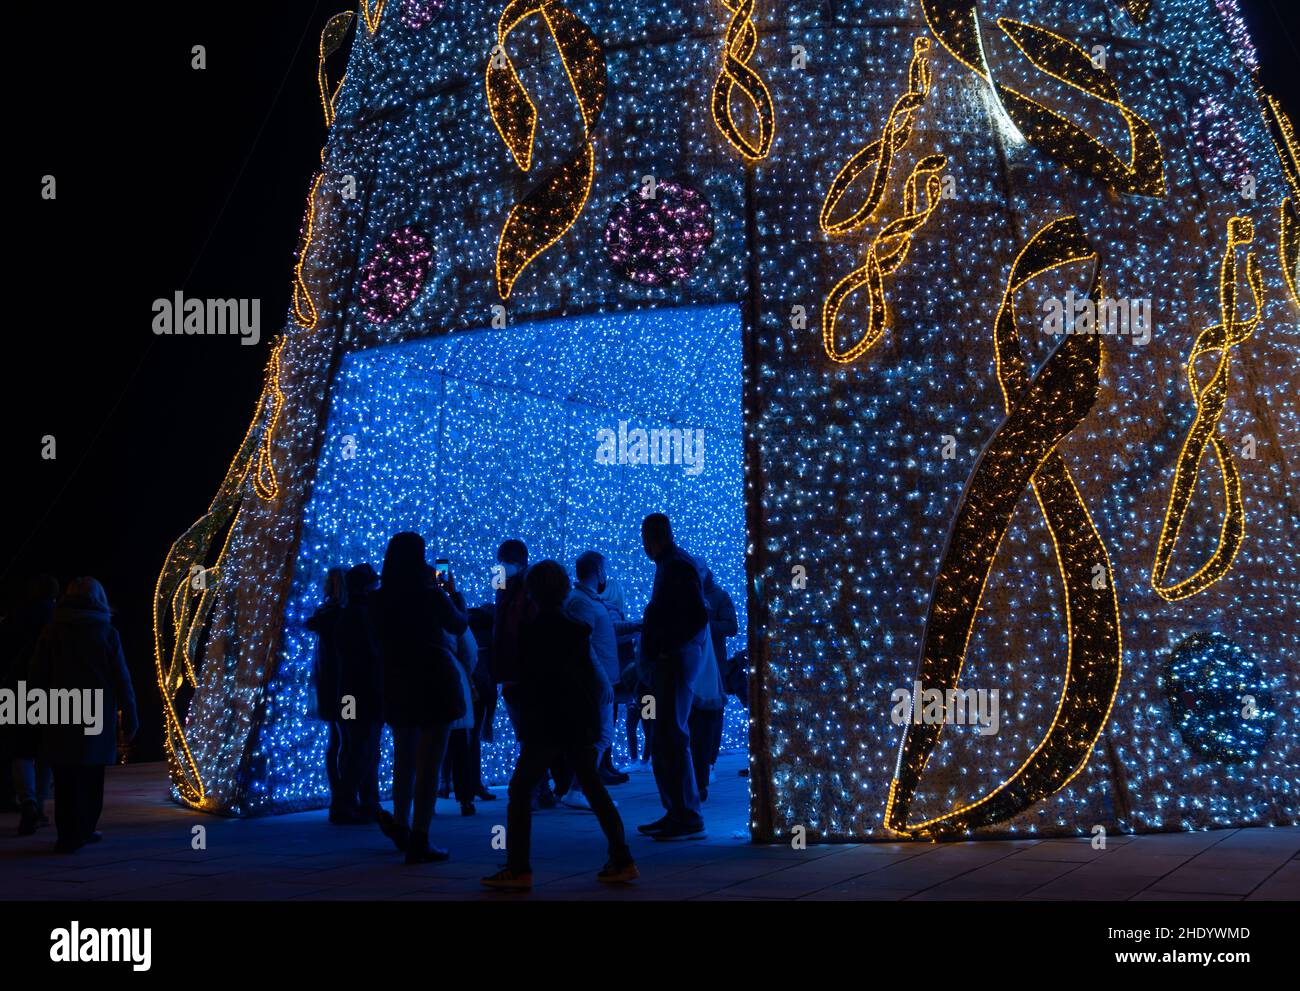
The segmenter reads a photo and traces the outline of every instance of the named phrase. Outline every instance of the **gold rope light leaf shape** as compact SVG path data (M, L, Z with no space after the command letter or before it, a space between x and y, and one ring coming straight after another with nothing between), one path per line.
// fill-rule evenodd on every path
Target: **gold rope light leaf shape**
M178 695L186 685L197 688L197 677L193 662L201 633L213 602L229 543L236 528L246 480L258 454L259 444L273 428L284 398L277 385L279 348L283 346L283 338L268 369L256 412L207 512L173 543L161 569L155 588L153 607L153 627L155 674L164 707L164 742L174 784L181 800L192 807L202 807L207 797L202 774L186 738L183 713L178 706ZM214 563L208 567L205 563L222 529L227 533Z
M1166 195L1162 152L1153 126L1123 103L1113 80L1105 70L1097 67L1087 52L1065 38L1045 28L1003 17L996 24L1034 67L1063 84L1087 94L1115 108L1126 122L1130 147L1127 161L1117 156L1080 125L1030 97L993 79L983 48L975 0L921 0L925 19L938 40L958 61L990 83L1010 119L1028 141L1062 163L1096 177L1119 192L1158 197Z
M908 72L908 90L895 103L886 122L882 136L861 149L849 159L834 178L823 202L819 216L819 226L827 234L839 234L858 229L872 217L881 205L887 185L894 156L904 148L910 137L915 116L928 94L931 78L928 56L931 43L928 37L920 36L914 39L913 53ZM868 172L871 176L867 193L861 205L847 216L837 220L833 218L848 191Z
M905 183L901 216L882 227L871 244L865 263L845 276L828 293L822 312L823 346L829 358L838 363L851 363L875 346L890 328L890 313L884 289L884 277L895 273L906 259L913 236L935 210L941 198L942 186L940 176L946 165L946 156L932 155L919 160ZM837 327L841 310L848 298L863 287L867 289L867 328L855 343L842 350L837 342Z
M762 160L769 154L775 133L775 112L771 94L762 77L748 64L756 52L758 37L753 18L757 0L720 0L724 8L732 14L725 36L722 63L712 91L711 110L715 123L729 143L751 162ZM732 102L736 89L752 108L757 129L757 135L747 136L735 117Z
M341 76L337 84L331 86L328 78L327 59L340 49L354 18L354 13L349 10L334 15L327 22L321 34L318 50L318 64L317 81L326 127L332 126L335 114L335 101L343 83Z
M589 28L557 0L512 0L504 8L498 22L497 43L490 54L484 80L492 120L518 167L527 172L531 167L538 111L523 85L506 50L506 38L521 21L530 16L541 15L560 53L560 58L581 113L584 132L582 142L574 154L551 171L509 213L499 239L496 258L496 277L499 296L506 300L520 274L539 255L557 242L573 225L586 203L594 177L595 155L590 135L603 107L606 93L606 69L603 49Z
M909 822L909 811L925 767L939 739L942 724L909 722L904 734L884 816L887 828L912 835L938 835L972 830L1008 819L1061 789L1083 769L1109 717L1121 676L1122 650L1118 608L1108 553L1057 446L1089 413L1098 396L1102 351L1097 335L1068 335L1035 375L1026 363L1016 328L1015 293L1030 280L1063 264L1098 260L1076 217L1063 217L1044 225L1028 242L1014 261L994 327L996 368L1007 414L983 451L963 492L931 595L917 680L927 689L956 690L979 606L1001 543L1025 489L1030 487L1051 536L1061 578L1068 639L1062 694L1048 730L1026 760L1004 782L975 801L923 822ZM1105 568L1102 587L1093 579L1096 566Z
M388 0L374 0L373 4L370 0L361 0L362 13L369 32L373 34L377 31Z
M303 271L309 251L312 245L316 220L316 203L320 188L324 178L324 171L320 171L316 176L309 191L305 216L302 244L295 267L295 277L292 295L292 302L295 318L305 330L314 330L319 323L319 315L304 277Z
M1253 251L1246 254L1247 281L1253 298L1253 317L1245 322L1238 319L1236 251L1253 240L1253 222L1247 217L1235 217L1228 222L1228 242L1221 261L1219 299L1221 322L1203 330L1197 338L1186 363L1187 380L1198 409L1177 461L1169 503L1158 541L1151 582L1154 590L1167 601L1179 601L1200 593L1227 575L1244 539L1245 521L1240 479L1229 445L1218 435L1217 427L1228 397L1231 367L1230 349L1249 339L1261 320L1262 278ZM1208 446L1213 447L1222 480L1225 509L1216 547L1209 559L1192 575L1175 584L1167 581L1169 566L1194 493L1199 470ZM1218 355L1214 370L1204 388L1197 387L1196 358L1208 354Z
M268 423L264 431L257 459L257 469L253 477L253 486L257 495L264 500L273 500L279 495L279 486L274 467L272 446L276 429L284 405L285 397L279 383L281 371L281 354L288 338L283 336L273 350L266 374L266 390L269 395Z

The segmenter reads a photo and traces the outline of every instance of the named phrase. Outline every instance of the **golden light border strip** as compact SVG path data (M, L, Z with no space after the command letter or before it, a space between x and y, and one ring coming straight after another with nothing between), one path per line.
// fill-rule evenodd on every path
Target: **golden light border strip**
M253 476L253 488L259 497L267 501L275 500L279 493L279 485L274 468L272 448L275 432L286 399L279 383L281 371L281 353L288 339L283 335L272 351L266 374L266 387L270 394L270 408L269 418L257 456L257 469Z
M369 31L372 35L377 31L388 0L375 0L372 8L371 0L361 0L361 8L364 20Z
M771 93L763 79L749 64L757 49L758 35L753 18L756 8L756 0L720 0L723 7L732 14L725 36L722 63L712 89L711 112L716 125L729 143L748 161L757 162L769 154L774 139L776 126L774 105ZM753 140L746 136L736 120L732 107L732 96L737 89L753 108L758 132Z
M1254 317L1247 321L1238 320L1236 251L1254 240L1253 222L1247 217L1234 217L1228 221L1227 242L1220 265L1219 305L1221 322L1204 329L1198 336L1186 362L1186 375L1197 409L1177 461L1171 493L1158 541L1151 577L1152 588L1167 601L1179 601L1199 594L1226 575L1244 539L1245 521L1240 479L1229 445L1218 435L1217 426L1225 407L1230 383L1231 349L1248 340L1262 318L1262 279L1254 252L1246 252L1247 281L1253 298ZM1174 584L1167 581L1168 569L1196 487L1200 466L1209 445L1213 446L1223 485L1225 510L1215 550L1194 574ZM1219 355L1213 373L1203 389L1197 386L1196 358L1212 353Z
M1294 200L1288 197L1283 199L1280 207L1279 230L1279 260L1291 299L1296 306L1300 308L1300 228L1300 220Z
M1103 352L1097 335L1069 334L1032 378L1016 330L1015 293L1033 278L1067 263L1098 260L1075 216L1049 222L1030 239L1014 261L995 323L996 369L1007 415L984 449L962 496L933 588L917 680L926 688L955 689L958 684L978 610L1001 543L1025 488L1030 486L1049 531L1062 583L1067 631L1067 657L1063 689L1050 726L1029 757L1002 783L976 801L918 823L907 821L917 786L942 731L942 724L907 724L885 810L885 827L904 834L924 836L967 831L1008 819L1068 785L1086 764L1112 710L1122 671L1122 641L1113 574L1107 551L1057 445L1088 415L1098 395ZM1094 588L1094 566L1104 567L1104 588Z

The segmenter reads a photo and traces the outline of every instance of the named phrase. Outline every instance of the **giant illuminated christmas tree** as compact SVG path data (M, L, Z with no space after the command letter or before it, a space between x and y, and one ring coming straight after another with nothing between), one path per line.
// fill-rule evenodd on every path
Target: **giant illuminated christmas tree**
M729 740L750 747L754 836L848 838L1168 829L1295 821L1300 759L1292 697L1300 685L1300 542L1296 140L1283 113L1254 81L1255 55L1233 0L861 0L649 0L631 5L569 0L382 0L333 18L320 41L320 94L329 136L308 201L289 324L274 346L257 415L209 512L173 547L157 586L158 651L176 798L202 809L248 815L323 804L325 729L310 713L312 640L303 627L329 567L378 560L391 533L416 528L451 561L471 602L487 598L496 542L523 536L537 558L604 550L638 611L650 590L637 524L658 508L738 599L753 668L748 711L732 706ZM503 721L489 770L504 774L513 746ZM698 463L672 454L671 437L701 437ZM598 456L612 430L618 457Z

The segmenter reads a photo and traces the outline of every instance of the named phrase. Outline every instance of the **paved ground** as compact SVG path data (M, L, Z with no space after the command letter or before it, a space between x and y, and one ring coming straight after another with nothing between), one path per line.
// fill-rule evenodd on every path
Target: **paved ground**
M378 831L367 827L331 827L322 812L248 820L223 819L189 812L164 799L165 769L158 763L109 769L103 842L73 855L54 854L52 827L27 838L15 837L16 816L0 816L0 898L69 900L378 899L552 898L557 899L857 900L1034 899L1077 900L1300 900L1300 826L1110 838L1107 851L1094 851L1086 839L994 841L945 844L901 843L811 846L805 851L749 844L744 827L748 811L747 782L735 774L743 759L724 755L705 810L711 833L703 842L664 844L638 837L630 840L644 877L634 886L611 888L595 883L593 873L604 860L603 843L592 815L567 809L540 813L534 821L534 864L537 885L530 897L482 891L476 879L496 869L503 856L491 848L492 827L504 823L505 800L479 804L479 816L461 818L457 804L440 800L432 838L454 854L449 863L408 868ZM628 784L612 789L629 829L660 814L649 771L637 771ZM191 850L192 826L206 826L207 850Z

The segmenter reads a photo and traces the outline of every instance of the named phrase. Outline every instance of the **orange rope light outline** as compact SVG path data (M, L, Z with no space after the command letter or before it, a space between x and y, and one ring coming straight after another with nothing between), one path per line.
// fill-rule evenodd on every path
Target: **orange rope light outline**
M914 39L913 52L908 71L908 91L896 100L887 120L881 137L869 143L851 157L835 176L823 202L819 215L819 226L826 234L840 234L859 228L876 213L882 202L895 155L903 149L910 138L915 115L927 97L931 80L928 53L931 46L930 39L923 35ZM846 217L837 221L832 219L837 207L853 184L868 171L872 173L869 190L861 206Z
M757 0L720 0L724 8L732 14L725 36L722 64L712 90L711 111L716 125L728 142L750 162L760 161L769 154L775 133L775 112L771 94L763 79L748 63L756 52L758 37L753 17ZM737 88L754 109L758 130L757 141L751 141L742 132L734 117L730 99Z
M266 374L266 388L270 393L271 410L268 423L264 432L257 459L257 469L253 476L253 487L259 497L267 501L275 500L279 493L279 486L274 469L272 447L275 431L286 399L279 383L281 368L281 353L288 338L283 336L272 351Z
M1125 120L1130 142L1128 161L1122 160L1080 126L1037 101L993 79L985 55L975 0L920 0L929 29L956 60L990 84L1010 119L1030 142L1058 160L1095 176L1121 192L1162 198L1166 193L1162 151L1153 126L1123 103L1113 80L1105 70L1096 67L1087 52L1066 38L1039 26L1002 17L995 23L1032 65L1058 82L1085 93L1115 108Z
M1253 242L1254 226L1249 217L1234 217L1228 221L1227 243L1220 266L1219 306L1221 322L1204 329L1197 337L1186 363L1186 375L1197 410L1177 461L1169 502L1159 537L1151 579L1152 589L1170 603L1192 597L1219 581L1229 571L1244 539L1245 521L1240 478L1229 447L1218 434L1217 427L1228 397L1231 365L1230 349L1246 341L1261 322L1262 279L1254 252L1246 252L1247 279L1253 299L1254 316L1248 321L1238 320L1236 250ZM1215 550L1194 574L1177 583L1167 584L1167 573L1194 492L1201 462L1209 445L1213 446L1223 485L1225 510ZM1213 372L1204 388L1197 387L1196 358L1217 351L1218 359Z
M1300 232L1300 221L1294 201L1289 197L1282 200L1280 210L1279 260L1283 271L1284 278L1292 300L1296 306L1300 307Z
M986 446L963 493L932 593L918 679L923 685L944 690L958 685L978 609L1003 537L1026 486L1031 488L1050 535L1062 582L1067 632L1067 659L1063 689L1049 729L1027 759L1001 784L975 801L919 823L908 823L908 812L918 784L942 730L942 724L907 724L885 810L885 827L909 835L934 835L970 830L1008 819L1068 785L1084 768L1112 710L1122 671L1122 636L1112 569L1106 549L1057 446L1088 414L1096 400L1103 356L1097 335L1068 335L1032 378L1016 330L1015 293L1033 278L1068 263L1099 260L1076 217L1067 216L1048 223L1029 240L1014 261L995 323L996 369L1007 415ZM1095 565L1105 566L1105 588L1093 588L1092 570ZM977 580L979 593L971 597L969 587Z
M303 243L295 267L295 278L292 296L292 302L296 320L306 330L315 330L319 321L319 314L303 276L303 268L313 240L315 221L315 201L324 178L324 172L320 170L317 174L309 191L304 228Z
M264 433L264 410L272 393L276 391L269 369L255 414L206 513L171 545L154 588L153 627L155 674L164 708L164 742L173 782L183 803L200 809L206 802L206 787L186 737L184 721L177 707L177 694L187 683L194 688L199 687L193 663L200 633L208 615L229 545L238 521L244 485ZM203 565L211 549L213 538L226 526L226 537L213 565ZM193 589L194 568L200 568L205 576L204 589ZM276 348L274 363L278 369L278 354L284 338Z
M892 275L906 260L913 236L935 210L941 197L942 186L940 175L946 165L946 156L931 155L919 160L905 183L901 216L881 228L870 246L865 263L841 279L828 293L822 310L822 334L825 353L836 363L851 363L876 345L893 324L884 290L883 276ZM848 297L865 286L868 292L868 326L857 342L841 351L836 344L836 327L841 309ZM918 206L923 191L924 203Z
M590 135L605 102L606 73L603 49L588 26L556 0L509 0L498 19L497 44L490 54L485 72L485 87L492 121L519 169L530 171L538 112L507 53L506 40L515 27L529 16L541 15L558 49L563 67L580 109L583 122L583 142L572 157L558 166L510 210L499 237L495 269L498 292L502 300L508 298L517 279L533 260L556 243L572 226L584 208L594 179L595 155Z
M373 35L378 29L387 0L376 0L372 11L370 0L361 0L361 10L369 32Z
M337 52L343 43L347 30L354 18L354 14L350 9L333 15L327 22L321 33L318 49L318 62L317 81L326 127L332 126L335 115L335 102L344 80L342 76L332 88L329 83L326 63L329 56Z

